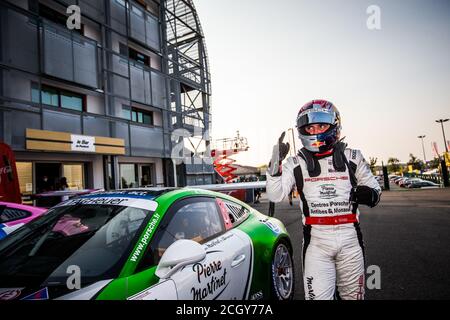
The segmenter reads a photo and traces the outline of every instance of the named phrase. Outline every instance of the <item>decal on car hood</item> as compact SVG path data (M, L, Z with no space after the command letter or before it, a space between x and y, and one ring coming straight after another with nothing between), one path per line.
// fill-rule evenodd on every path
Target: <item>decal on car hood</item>
M49 299L48 288L46 287L42 289L41 289L38 291L28 295L20 299L21 300L47 300Z
M0 289L0 301L3 300L12 300L18 297L22 293L23 287L19 288L6 288Z
M267 226L275 235L277 235L281 233L281 230L279 226L273 222L268 219L263 219L259 221Z
M11 233L25 224L23 223L18 223L12 226L11 227L9 223L4 223L6 224L0 224L0 239L1 239L5 237L9 234Z

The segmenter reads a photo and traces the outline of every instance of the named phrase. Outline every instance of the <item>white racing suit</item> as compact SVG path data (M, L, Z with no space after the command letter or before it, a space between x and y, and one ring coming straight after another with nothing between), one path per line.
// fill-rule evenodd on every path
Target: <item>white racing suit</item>
M336 297L343 299L363 299L365 282L364 249L359 223L359 212L356 204L350 201L350 193L355 186L368 186L374 195L371 207L378 203L381 192L381 188L373 176L367 163L359 150L352 150L347 148L344 152L346 164L337 171L333 162L333 156L317 157L320 170L317 168L309 173L306 159L300 155L288 158L282 166L281 175L277 176L267 175L267 194L270 201L275 202L281 202L291 191L292 187L296 185L301 199L300 204L302 212L302 218L304 234L303 243L303 272L305 296L306 300L330 300ZM335 295L336 287L338 295Z

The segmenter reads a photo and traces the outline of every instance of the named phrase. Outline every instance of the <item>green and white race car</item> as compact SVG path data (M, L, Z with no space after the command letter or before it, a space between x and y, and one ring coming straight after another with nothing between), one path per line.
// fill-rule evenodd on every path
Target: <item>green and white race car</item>
M18 299L25 300L66 299L120 300L189 299L198 300L221 299L292 299L294 292L294 271L290 238L283 224L278 220L262 214L239 200L221 193L199 189L185 189L161 188L157 189L140 189L98 192L68 200L50 209L48 213L18 229L0 241L0 300Z

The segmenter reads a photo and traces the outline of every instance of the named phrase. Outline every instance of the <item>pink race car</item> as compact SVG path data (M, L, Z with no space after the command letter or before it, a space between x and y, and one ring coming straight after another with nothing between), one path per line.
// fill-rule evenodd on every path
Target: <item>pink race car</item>
M36 218L44 214L48 210L45 208L43 208L6 202L0 202L0 240L7 236L9 234L23 225Z

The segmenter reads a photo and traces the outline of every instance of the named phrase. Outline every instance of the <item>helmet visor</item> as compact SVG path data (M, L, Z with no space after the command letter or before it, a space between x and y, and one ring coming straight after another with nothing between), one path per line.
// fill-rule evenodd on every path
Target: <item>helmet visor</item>
M314 111L316 112L311 112L301 115L297 120L297 126L299 129L304 126L306 125L319 123L323 123L332 125L335 124L335 114L321 111Z

